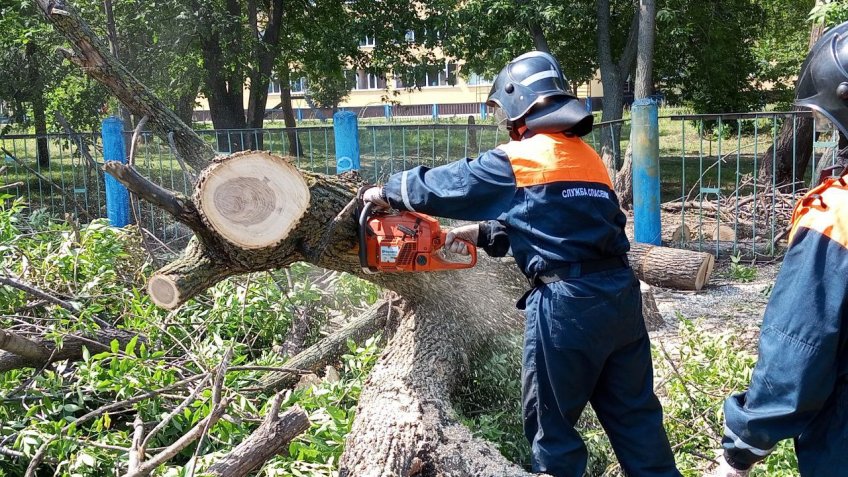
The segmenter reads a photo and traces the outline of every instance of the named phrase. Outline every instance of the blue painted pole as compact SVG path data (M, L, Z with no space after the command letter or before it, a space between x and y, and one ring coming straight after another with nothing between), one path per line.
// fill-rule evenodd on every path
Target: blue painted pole
M111 175L105 174L105 183L107 216L111 225L117 227L123 227L131 223L129 196L128 190ZM110 116L102 121L103 161L118 161L122 163L127 163L127 155L123 133L124 127L123 123L118 117Z
M657 103L650 99L637 99L632 106L632 128L631 132L632 154L633 194L635 241L656 245L661 245L660 185L659 166L659 141L658 108Z
M338 174L347 171L360 169L360 155L357 117L355 113L347 111L341 111L333 114L333 123L335 142L335 148L337 165L336 172Z
M297 119L298 121L302 121L303 119L303 113L302 108L297 108Z
M487 107L485 103L481 103L480 106L480 110L481 120L485 120L487 117Z
M586 109L589 113L593 112L592 98L591 97L587 97L585 101Z
M390 104L386 104L385 106L384 104L384 111L385 119L391 119L392 117L392 107Z
M437 120L439 115L439 109L438 104L433 104L432 107L432 116L433 120Z

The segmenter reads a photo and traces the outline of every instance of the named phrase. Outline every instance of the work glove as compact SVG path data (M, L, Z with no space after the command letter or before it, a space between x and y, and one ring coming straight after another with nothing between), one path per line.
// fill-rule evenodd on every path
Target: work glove
M704 477L748 477L750 470L740 470L733 467L728 463L723 456L718 458L718 466L708 473L704 473Z
M454 228L448 232L445 242L445 248L449 251L461 255L470 255L470 247L476 246L479 234L479 224L471 224Z
M375 206L379 208L389 208L390 206L383 192L383 188L378 186L367 188L363 194L363 201L367 203L371 202Z

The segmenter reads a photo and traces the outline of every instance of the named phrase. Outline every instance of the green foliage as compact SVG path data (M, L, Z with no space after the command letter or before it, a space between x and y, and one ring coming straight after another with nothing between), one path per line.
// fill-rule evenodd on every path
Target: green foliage
M663 91L673 100L679 100L691 105L696 113L715 113L748 111L757 105L758 99L753 93L751 78L756 74L756 64L751 47L760 30L760 26L750 20L762 17L762 9L752 0L725 0L714 2L707 2L688 0L668 0L658 12L656 75Z
M815 0L757 0L762 12L759 33L750 46L757 64L755 79L755 85L767 101L779 110L788 110L794 97L794 82L800 70L801 64L807 53L811 25L805 20L805 16L815 5Z
M530 462L529 447L522 431L521 388L521 344L518 338L503 337L490 349L503 351L494 351L485 361L473 363L469 373L469 378L456 393L461 420L472 429L474 435L494 442L502 454L513 462L528 466Z
M848 21L848 1L842 0L835 0L830 2L817 4L810 12L809 19L813 24L824 24L828 26L833 26Z
M728 272L728 276L732 279L745 283L755 280L757 276L757 269L754 267L748 266L742 263L741 255L738 254L731 256L731 263Z
M659 394L663 402L666 419L666 428L671 442L677 444L676 455L677 463L686 476L698 476L707 463L702 456L713 456L723 432L723 420L722 409L724 398L747 388L756 359L750 350L756 345L744 339L745 334L733 329L716 334L709 334L698 330L695 323L686 320L679 316L681 320L680 343L673 353L662 350L654 355L660 382L665 383ZM785 440L764 463L756 466L751 473L752 477L786 477L797 475L797 463L790 442ZM676 368L671 366L671 360L675 363Z
M200 470L244 439L254 429L266 411L271 395L255 388L267 371L259 367L284 367L287 358L271 350L291 333L296 317L307 316L311 327L305 345L320 339L320 325L339 314L354 315L376 300L378 289L347 275L333 276L331 280L302 263L292 267L287 276L263 274L225 281L171 314L155 307L140 289L150 272L134 228L116 229L99 220L78 230L44 213L25 216L23 201L0 197L0 274L13 276L59 296L70 297L80 310L73 314L51 304L32 306L33 299L16 289L0 285L0 324L4 329L47 336L60 345L69 333L91 333L99 328L97 318L142 335L123 346L114 340L106 351L84 351L82 362L60 362L41 371L22 369L0 373L0 437L3 446L25 454L23 460L0 454L0 475L20 476L34 452L51 437L64 436L47 446L45 470L60 476L109 476L126 467L126 452L107 447L128 448L136 414L146 422L161 422L197 386L197 395L152 438L149 449L169 445L211 412L211 379L196 378L188 387L181 387L78 424L73 423L87 412L153 390L162 389L188 377L200 375L217 366L228 349L233 351L223 391L232 401L225 417L209 430L209 437L198 452L193 444L164 466L157 475L186 475L193 464ZM351 342L339 365L341 377L286 394L283 409L296 404L308 411L313 427L291 444L289 455L278 457L267 464L269 475L332 475L350 427L361 387L380 350L376 337L359 344Z

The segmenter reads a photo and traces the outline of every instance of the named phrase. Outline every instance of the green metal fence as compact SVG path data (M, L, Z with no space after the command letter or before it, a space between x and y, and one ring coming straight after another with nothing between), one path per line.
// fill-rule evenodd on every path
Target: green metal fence
M835 144L830 136L803 127L810 114L798 112L715 115L660 115L660 159L663 211L663 239L669 245L713 252L720 257L735 254L773 257L781 253L781 245L794 202L809 187L822 163L835 162ZM6 174L0 181L22 184L5 192L24 197L32 210L43 210L58 216L72 212L85 219L105 216L100 135L85 134L5 135L0 140L5 151ZM505 133L492 125L422 124L359 125L361 175L376 184L384 181L390 174L417 165L437 166L462 157L473 157L508 140ZM330 174L335 172L335 140L331 125L288 129L236 130L198 130L199 134L213 147L226 152L226 146L234 144L260 148L288 156L302 169ZM191 183L172 154L168 144L149 133L141 134L134 163L142 174L166 188L191 193ZM598 124L585 140L617 167L626 159L631 124L626 120ZM144 202L135 210L139 225L164 242L177 239L186 233L164 212ZM785 181L772 171L764 174L763 161L772 161L774 166L785 157L778 153L779 131L786 124L790 130L789 145L793 181ZM47 141L51 158L48 165L40 166L36 156L38 139ZM807 161L801 151L814 149L815 154ZM614 179L617 171L610 169Z

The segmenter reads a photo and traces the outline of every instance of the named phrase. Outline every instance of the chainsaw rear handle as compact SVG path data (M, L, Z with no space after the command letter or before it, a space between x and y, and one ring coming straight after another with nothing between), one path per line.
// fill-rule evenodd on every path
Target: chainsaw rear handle
M367 247L367 235L369 231L368 220L371 214L374 204L370 202L364 202L362 210L359 217L359 258L362 271L367 274L375 274L379 271L368 266Z
M445 260L435 253L431 254L431 262L436 265L433 268L437 270L451 270L466 269L474 267L477 262L477 250L476 245L466 240L456 238L455 240L465 243L470 253L471 260L467 263L463 262L453 262ZM445 248L448 231L442 231L440 239L441 240L441 244L440 248Z

